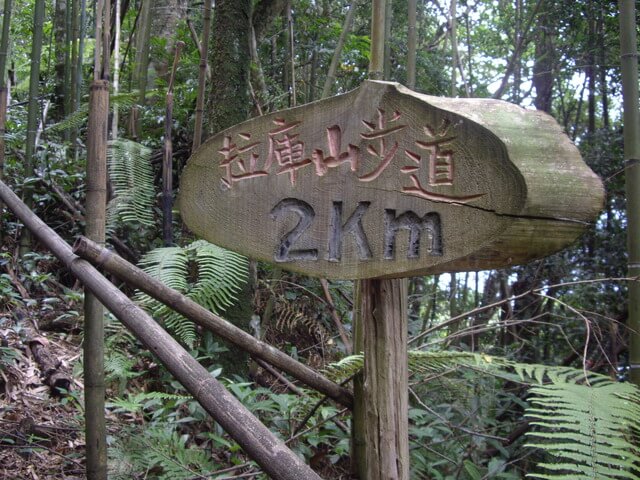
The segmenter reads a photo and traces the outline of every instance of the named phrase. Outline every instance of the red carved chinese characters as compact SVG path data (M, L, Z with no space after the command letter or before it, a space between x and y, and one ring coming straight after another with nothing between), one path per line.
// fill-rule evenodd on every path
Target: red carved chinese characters
M291 185L295 185L297 170L311 163L309 159L304 159L304 143L299 140L299 134L295 134L289 133L303 122L298 121L292 122L287 124L284 119L280 119L276 118L273 122L277 127L269 132L269 151L266 162L267 169L271 166L274 156L280 168L276 174L288 173L290 177Z
M445 119L437 132L428 125L424 127L424 131L429 140L427 141L418 140L414 142L419 150L426 150L426 159L428 166L428 186L453 185L454 177L454 152L450 146L457 137L448 135L451 123ZM418 176L418 172L422 163L422 155L414 151L405 150L405 156L414 163L401 169L401 173L410 175L411 186L402 187L402 192L429 200L434 201L457 203L467 203L485 195L483 194L460 196L444 195L433 192L424 187Z
M401 117L401 112L395 111L388 122L385 118L385 111L379 108L378 114L377 125L371 122L363 121L363 123L370 132L359 134L363 139L370 140L378 140L378 147L377 150L373 143L367 145L367 152L380 159L380 162L374 170L358 177L360 181L369 182L377 179L380 175L389 165L393 159L398 149L399 145L396 140L391 146L387 143L388 137L404 129L407 125L395 124ZM387 123L391 124L388 127Z
M241 146L233 143L231 136L225 136L223 142L222 148L218 151L224 157L219 166L225 169L225 174L222 181L225 188L232 188L233 184L242 180L268 175L268 166L258 171L257 166L258 155L254 150L261 142L247 143ZM236 135L241 141L248 142L251 138L251 134L247 133L240 133ZM233 173L232 169L235 163L238 173Z
M327 129L327 142L329 153L328 157L324 157L324 150L320 149L315 149L312 154L312 160L315 166L317 176L324 176L327 172L329 168L334 168L346 162L350 163L350 168L352 172L356 171L359 165L359 147L349 144L347 151L341 153L342 145L342 132L340 126L334 125Z
M343 149L343 130L338 124L326 128L326 148L313 148L310 157L305 157L305 143L296 131L303 121L289 121L279 118L273 120L275 127L267 133L268 150L260 169L259 141L251 142L251 133L238 133L235 144L230 136L224 136L222 148L218 152L223 156L219 166L225 170L222 179L223 187L229 189L237 182L269 175L274 164L278 165L276 175L288 174L291 185L296 186L299 170L311 165L316 175L321 177L326 175L330 168L335 168L345 163L349 164L350 169L360 182L373 182L392 166L394 158L400 157L400 134L406 135L407 125L401 122L403 114L396 110L387 115L383 109L378 108L376 121L361 120L366 130L358 134L363 141L365 153L357 145L349 144ZM428 125L423 126L424 137L412 140L413 148L404 149L404 157L410 163L399 168L400 173L408 176L408 182L400 188L402 193L432 201L454 203L467 203L482 197L485 193L470 195L449 195L437 192L434 188L453 185L456 172L454 142L457 137L450 133L452 126L450 121L445 119L437 130ZM375 161L375 167L363 167L362 154Z

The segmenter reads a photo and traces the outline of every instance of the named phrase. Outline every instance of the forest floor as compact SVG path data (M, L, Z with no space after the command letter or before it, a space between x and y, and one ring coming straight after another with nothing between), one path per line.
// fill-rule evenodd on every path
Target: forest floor
M81 356L80 339L78 334L40 331L36 318L19 311L9 312L0 312L0 340L2 344L0 354L0 479L84 479L84 436L78 392L83 390L82 382L73 371ZM47 378L52 379L51 383L68 387L68 392L46 384Z
M72 480L85 478L84 389L82 377L82 286L60 268L55 259L42 257L37 278L18 272L18 264L0 258L0 369L0 479L59 479ZM141 417L106 408L108 441L132 431L145 432ZM334 465L328 461L329 451L319 447L309 462L323 478L349 479L349 461L347 455ZM136 357L134 369L141 375L129 382L135 391L145 391L144 384L151 381L159 368L151 356ZM233 473L233 466L238 459L247 465L248 458L240 452L234 454L236 459L230 464L226 447L205 448L217 465L231 464L225 471ZM282 387L275 378L267 378L261 373L255 381L268 391L282 391ZM145 471L118 478L155 478L153 472ZM198 430L213 428L210 421L194 425ZM107 393L110 398L120 395L112 384ZM289 336L269 339L274 343L291 341ZM248 469L244 467L234 473L245 477ZM56 279L52 276L45 278L48 272L56 272ZM303 339L297 338L294 344L303 345ZM260 472L251 467L249 471Z

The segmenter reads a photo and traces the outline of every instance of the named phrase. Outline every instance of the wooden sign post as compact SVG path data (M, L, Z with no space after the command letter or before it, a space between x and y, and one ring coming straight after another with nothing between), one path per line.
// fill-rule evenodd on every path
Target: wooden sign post
M350 93L256 118L230 128L210 138L191 158L182 175L179 202L183 219L194 233L212 242L260 260L312 276L340 279L361 279L361 314L368 319L364 351L376 352L377 339L393 339L406 346L406 305L397 299L407 296L400 281L368 281L367 279L396 279L416 275L495 268L524 263L549 255L571 243L596 216L603 203L603 187L597 176L584 164L576 148L550 116L500 101L483 99L451 99L421 95L393 82L369 81ZM366 355L364 391L370 411L365 411L367 465L383 473L366 472L367 478L408 478L408 440L397 436L400 420L406 424L406 388L393 388L395 380L406 378L406 357L400 360L401 372L383 351ZM376 454L368 451L372 442L379 446ZM398 448L388 448L391 440Z

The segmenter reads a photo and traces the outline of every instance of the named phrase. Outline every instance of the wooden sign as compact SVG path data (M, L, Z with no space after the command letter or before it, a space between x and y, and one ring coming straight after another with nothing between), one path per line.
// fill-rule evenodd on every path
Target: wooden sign
M576 148L550 116L501 101L481 99L450 99L417 94L394 82L367 81L359 88L347 94L249 120L213 136L191 157L182 175L179 201L183 219L194 233L212 242L259 260L280 264L283 268L315 276L350 279L396 277L454 271L486 269L524 263L550 254L573 242L587 223L594 220L603 203L603 190L600 180L583 162Z

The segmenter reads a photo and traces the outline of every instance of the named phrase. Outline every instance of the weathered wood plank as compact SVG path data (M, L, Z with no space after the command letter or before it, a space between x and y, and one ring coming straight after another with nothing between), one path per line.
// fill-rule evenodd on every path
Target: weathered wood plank
M420 95L392 82L366 81L360 88L344 95L260 117L235 126L212 137L190 159L181 179L180 207L184 221L198 236L263 261L281 263L284 268L326 278L351 278L396 277L450 271L481 269L524 263L550 254L572 243L599 211L604 197L601 182L583 162L578 151L550 116L500 101L481 99L450 99Z
M364 375L363 397L366 401L364 412L358 412L363 418L362 424L366 448L364 448L364 463L358 466L360 478L370 480L409 479L408 408L407 320L407 279L363 279L359 283L357 314L361 316L363 327L365 364ZM363 455L362 449L356 454Z

